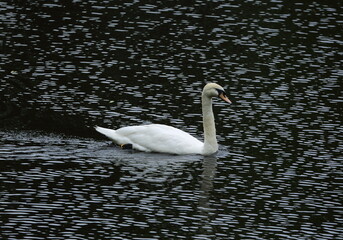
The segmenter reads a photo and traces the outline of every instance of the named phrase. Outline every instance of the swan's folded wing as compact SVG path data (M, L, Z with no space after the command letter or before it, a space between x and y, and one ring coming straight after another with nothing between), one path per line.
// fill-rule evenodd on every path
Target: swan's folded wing
M189 134L181 130L166 125L156 124L152 124L150 125L135 126L129 127L124 127L116 130L116 134L122 139L127 139L128 142L124 142L127 143L131 143L133 147L139 150L155 152L160 152L176 154L201 154L203 143ZM125 144L123 142L120 144Z

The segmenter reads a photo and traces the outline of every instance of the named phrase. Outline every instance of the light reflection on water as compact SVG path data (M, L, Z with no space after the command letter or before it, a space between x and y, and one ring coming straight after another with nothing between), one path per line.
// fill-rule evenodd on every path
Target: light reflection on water
M0 127L7 129L43 129L48 132L1 131L0 150L1 185L0 206L1 215L0 234L3 239L65 239L117 239L152 238L180 239L185 238L214 239L255 238L266 239L301 238L334 239L343 234L338 227L342 223L339 186L343 130L339 105L342 101L339 79L341 75L339 9L339 3L260 1L195 1L191 4L174 1L153 4L142 1L114 3L107 1L81 1L48 3L38 1L33 3L0 3L0 46L1 50L0 73ZM222 149L216 157L155 155L119 150L95 134L92 125L99 125L113 128L151 122L172 125L200 137L202 133L199 92L207 81L218 82L226 88L234 104L230 106L215 101L217 133Z
M32 235L42 238L72 239L87 238L94 239L147 237L158 239L162 236L172 238L197 236L207 239L233 237L287 238L293 236L322 236L331 240L340 233L337 227L340 194L333 178L339 166L323 163L318 168L313 168L313 163L299 159L295 161L268 161L221 150L217 156L210 157L194 156L179 156L141 153L128 150L121 150L105 142L31 132L14 132L1 132L1 197L2 235L5 239L11 236L18 239Z

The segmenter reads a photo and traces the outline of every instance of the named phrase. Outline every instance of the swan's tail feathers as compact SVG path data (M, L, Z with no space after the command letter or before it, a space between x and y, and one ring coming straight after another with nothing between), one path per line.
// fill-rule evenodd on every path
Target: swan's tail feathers
M110 139L115 142L117 142L117 137L116 130L105 128L97 126L94 127L96 131L104 135Z

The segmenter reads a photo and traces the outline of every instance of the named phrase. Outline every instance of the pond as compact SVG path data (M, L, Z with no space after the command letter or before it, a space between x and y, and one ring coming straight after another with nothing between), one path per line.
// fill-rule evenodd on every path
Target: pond
M340 182L342 174L342 94L340 86L341 70L341 30L339 17L340 3L277 1L165 1L158 3L143 1L37 1L30 3L0 3L0 67L0 137L0 214L0 239L338 239L342 234L342 194ZM213 156L188 155L182 156L139 152L127 149L121 149L93 130L95 125L111 128L152 123L172 125L202 139L201 89L208 82L216 82L224 87L233 105L215 100L214 105L219 152Z

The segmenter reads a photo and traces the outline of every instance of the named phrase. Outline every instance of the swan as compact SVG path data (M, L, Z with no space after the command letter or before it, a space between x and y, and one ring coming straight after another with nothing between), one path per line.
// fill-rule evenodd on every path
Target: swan
M202 111L203 117L204 143L189 134L179 129L167 125L157 124L153 124L137 126L129 126L120 128L116 130L96 126L95 130L107 137L117 144L120 144L121 146L128 145L134 149L147 152L154 152L174 154L193 154L210 155L217 152L218 148L214 118L212 107L212 97L218 97L228 103L231 103L222 87L215 83L209 83L204 86L202 93Z

